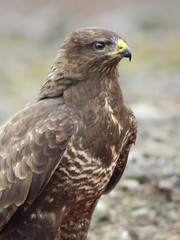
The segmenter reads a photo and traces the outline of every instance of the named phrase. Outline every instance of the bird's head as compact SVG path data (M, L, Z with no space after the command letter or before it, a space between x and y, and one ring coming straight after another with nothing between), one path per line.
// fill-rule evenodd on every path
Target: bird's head
M49 72L47 76L46 81L41 90L40 98L44 98L48 96L53 96L51 97L62 95L64 89L78 81L103 78L109 75L109 74L118 76L117 66L119 62L123 57L127 57L131 61L131 54L130 50L125 42L119 35L112 31L108 29L97 27L92 27L90 28L83 28L75 30L67 36L62 45L59 51L54 63Z
M70 71L83 79L87 76L92 76L93 73L97 73L96 74L105 72L106 73L116 68L119 62L123 57L127 57L131 61L131 54L130 50L125 42L119 35L112 31L108 29L97 27L93 27L89 28L83 28L75 30L70 34L67 37L64 41L61 47L57 58L60 63L62 58L64 62L63 65L65 71Z

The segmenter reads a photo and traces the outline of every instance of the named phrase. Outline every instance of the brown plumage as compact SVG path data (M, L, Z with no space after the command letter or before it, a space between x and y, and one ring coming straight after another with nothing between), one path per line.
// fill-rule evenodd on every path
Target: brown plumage
M0 240L34 240L38 239L49 240L85 240L87 235L93 211L101 195L112 190L121 177L124 170L131 145L135 142L136 134L136 123L133 113L124 103L118 80L118 73L117 66L122 57L131 57L130 50L117 34L107 29L94 27L75 30L64 41L36 101L26 106L0 128Z

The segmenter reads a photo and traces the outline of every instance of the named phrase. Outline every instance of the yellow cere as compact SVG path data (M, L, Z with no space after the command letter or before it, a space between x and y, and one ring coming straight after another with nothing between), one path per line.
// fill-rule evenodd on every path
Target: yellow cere
M120 52L124 50L127 45L123 40L119 39L118 42L118 51L115 51L104 55L116 55L120 53Z
M120 39L119 41L118 39L118 44L119 52L123 51L127 45L124 41Z

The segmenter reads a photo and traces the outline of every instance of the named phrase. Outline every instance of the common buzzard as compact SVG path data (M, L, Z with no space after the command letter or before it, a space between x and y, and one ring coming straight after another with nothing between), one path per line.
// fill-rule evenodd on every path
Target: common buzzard
M130 148L136 138L136 120L131 110L124 103L118 79L118 63L124 57L131 59L131 54L127 45L119 35L105 28L94 27L74 30L65 40L62 45L36 100L23 108L5 124L0 129L0 240L60 240L86 240L93 211L102 194L107 193L113 189L123 174Z

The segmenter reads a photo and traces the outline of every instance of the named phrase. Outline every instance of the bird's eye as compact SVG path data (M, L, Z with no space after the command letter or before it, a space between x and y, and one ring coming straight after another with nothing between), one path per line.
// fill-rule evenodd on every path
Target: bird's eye
M94 45L97 50L103 50L105 48L106 44L103 42L96 42L95 45Z

